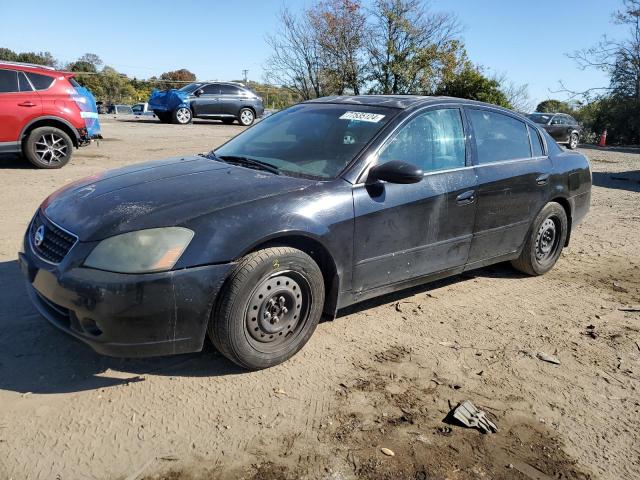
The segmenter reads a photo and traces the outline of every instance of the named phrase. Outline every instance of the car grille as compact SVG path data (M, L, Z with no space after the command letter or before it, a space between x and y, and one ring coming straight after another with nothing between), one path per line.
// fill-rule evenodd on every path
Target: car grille
M75 235L62 229L49 220L40 212L38 212L32 222L29 235L31 245L35 253L48 262L56 264L61 262L75 244L78 239ZM44 238L40 244L36 245L35 239L36 233L42 227L44 230Z

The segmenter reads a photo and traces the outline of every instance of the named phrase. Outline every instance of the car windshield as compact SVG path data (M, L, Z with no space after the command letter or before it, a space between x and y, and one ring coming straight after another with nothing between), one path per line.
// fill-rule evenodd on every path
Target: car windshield
M314 178L327 179L336 177L369 142L399 111L392 108L337 104L316 104L312 103L294 106L266 118L217 149L213 154L223 160L228 157L256 160L277 168L280 172Z
M553 114L534 113L532 114L527 115L527 117L536 123L541 124L546 124L550 121L553 116Z
M179 91L186 92L190 92L195 90L203 84L199 83L190 83L180 88Z

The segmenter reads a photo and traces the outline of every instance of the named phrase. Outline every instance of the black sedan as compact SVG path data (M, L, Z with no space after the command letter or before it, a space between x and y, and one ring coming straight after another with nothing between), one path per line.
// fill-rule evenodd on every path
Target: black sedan
M207 155L178 158L136 165L80 180L50 195L37 211L26 234L20 261L34 305L51 323L107 356L145 356L200 351L207 335L223 355L249 370L268 367L290 359L309 339L323 314L331 319L340 308L379 295L509 259L515 268L535 276L550 270L569 241L571 230L588 213L592 176L584 155L562 150L541 128L518 114L488 104L443 97L356 96L322 98L297 105L270 116Z
M573 150L577 148L579 143L582 128L578 121L569 115L561 113L547 113L535 112L526 116L543 128L557 143L565 144L568 148Z

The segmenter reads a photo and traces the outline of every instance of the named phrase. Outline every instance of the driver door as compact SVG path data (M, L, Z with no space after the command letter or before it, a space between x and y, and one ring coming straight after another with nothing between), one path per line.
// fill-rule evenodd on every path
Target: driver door
M393 136L379 150L377 165L394 160L401 160L422 168L425 177L419 182L412 184L394 184L386 182L356 185L353 192L355 215L353 289L356 295L377 288L403 283L409 280L463 267L467 260L474 226L476 207L475 198L476 178L467 149L463 118L459 108L432 108L418 113L406 121Z
M221 113L220 94L220 85L216 84L209 84L199 88L203 92L198 96L193 96L192 105L193 113L197 116L218 115Z

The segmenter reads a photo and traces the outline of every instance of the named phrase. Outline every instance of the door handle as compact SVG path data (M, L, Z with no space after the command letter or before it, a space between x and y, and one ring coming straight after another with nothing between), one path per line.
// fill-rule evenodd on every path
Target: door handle
M470 190L462 193L456 197L456 201L458 205L465 205L472 204L475 200L475 192L474 190Z
M539 176L538 176L536 180L537 185L543 186L547 184L549 180L550 175L548 174L543 174Z
M32 107L36 106L36 104L30 101L26 101L24 102L18 103L18 106L28 107Z

